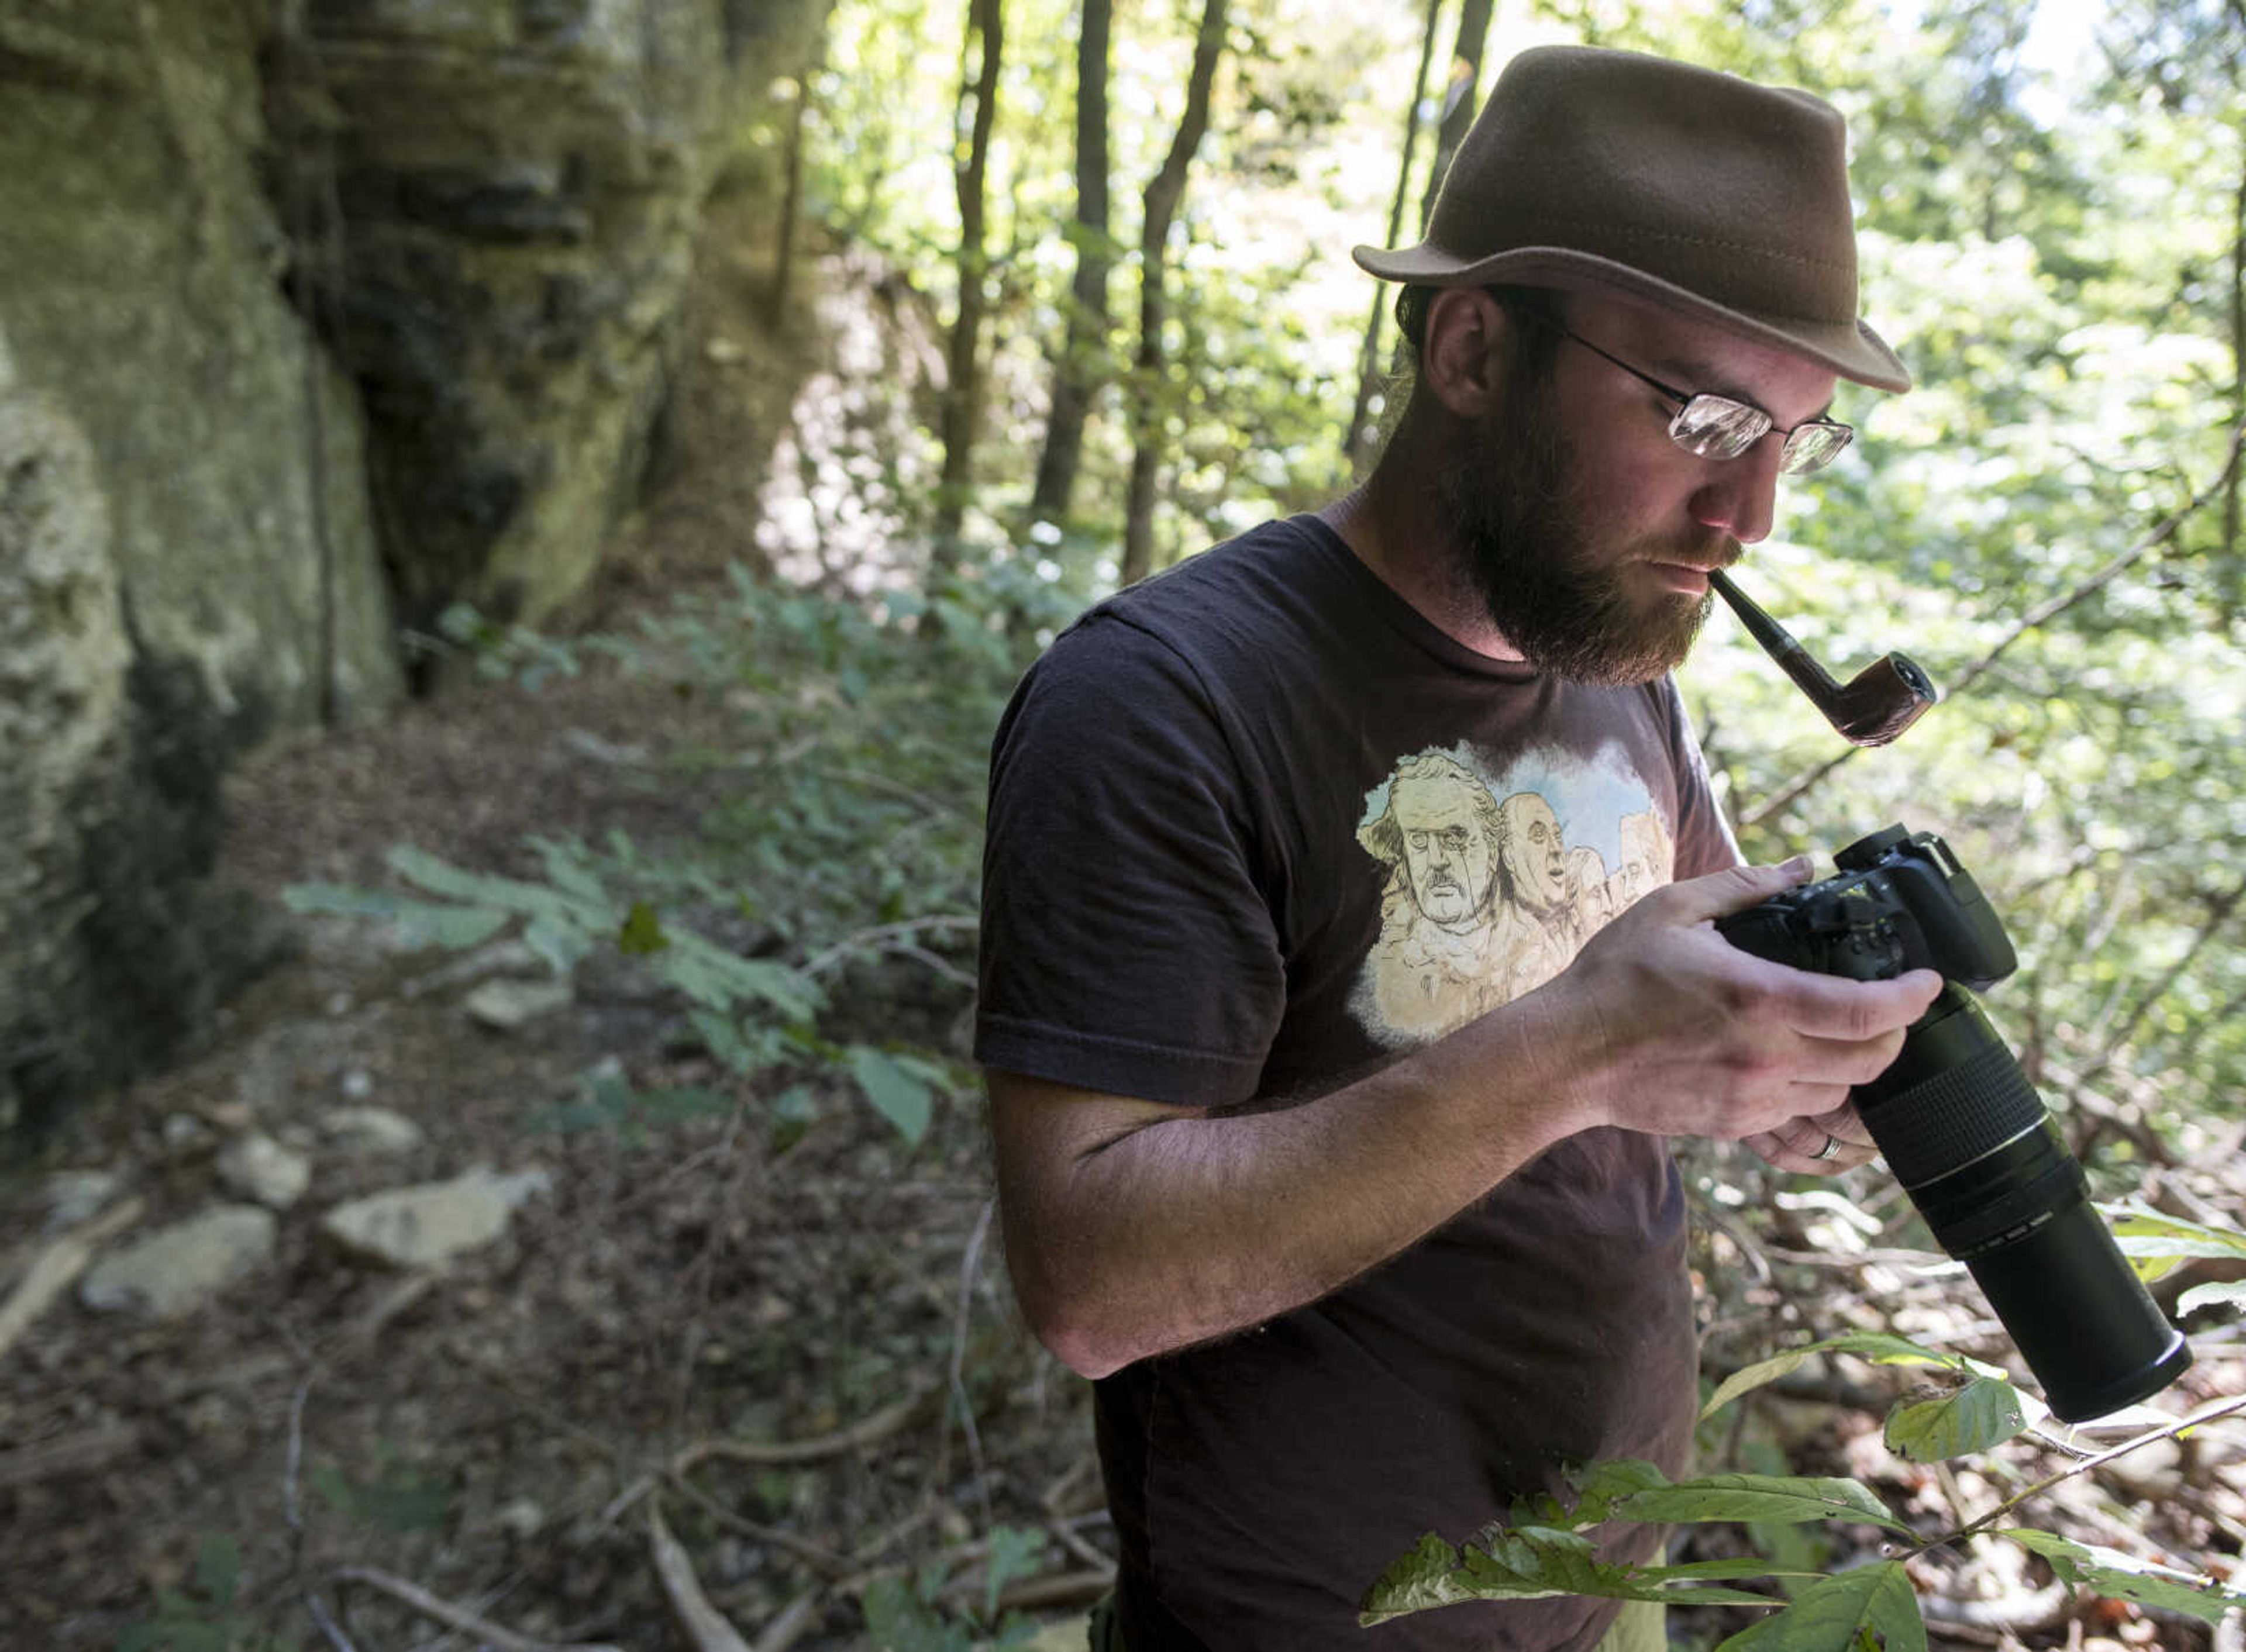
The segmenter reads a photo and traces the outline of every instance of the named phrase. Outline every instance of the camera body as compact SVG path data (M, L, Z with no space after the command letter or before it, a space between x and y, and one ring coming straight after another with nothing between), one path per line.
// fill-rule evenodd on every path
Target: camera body
M1892 826L1859 840L1837 853L1838 874L1717 920L1717 929L1740 949L1790 967L1861 981L1888 979L1920 967L1942 973L1946 983L1886 1072L1850 1096L1875 1144L1945 1252L1966 1265L2063 1421L2085 1421L2142 1399L2169 1383L2192 1363L2188 1344L2154 1305L2089 1201L2087 1181L2032 1084L1971 996L2017 969L2013 946L1977 884L1939 836Z
M1931 833L1909 833L1899 824L1864 837L1838 853L1836 876L1786 892L1718 921L1718 929L1741 949L1798 969L1864 981L1889 979L1916 968L1932 969L1951 982L1980 991L2014 973L2018 959L2005 930L1970 873L1959 864L1943 839Z

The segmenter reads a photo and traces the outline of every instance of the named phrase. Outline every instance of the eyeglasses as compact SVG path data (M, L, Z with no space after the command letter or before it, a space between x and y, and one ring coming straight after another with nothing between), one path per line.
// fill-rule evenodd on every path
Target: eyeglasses
M1617 357L1553 319L1533 310L1514 311L1590 350L1680 405L1667 429L1677 445L1697 456L1725 460L1740 457L1777 426L1772 416L1755 405L1714 393L1690 392L1671 387ZM1848 425L1822 418L1808 419L1785 432L1779 467L1780 472L1800 474L1818 471L1833 461L1850 443L1855 432Z

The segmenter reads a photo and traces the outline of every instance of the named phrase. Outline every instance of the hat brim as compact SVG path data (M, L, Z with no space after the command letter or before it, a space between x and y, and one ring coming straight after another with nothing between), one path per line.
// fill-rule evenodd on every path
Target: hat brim
M1465 287L1513 284L1576 290L1611 290L1649 301L1755 341L1806 356L1847 378L1883 391L1900 392L1911 388L1911 376L1892 350L1868 325L1860 321L1831 322L1811 318L1760 316L1725 306L1644 271L1596 255L1559 247L1520 247L1470 262L1425 244L1396 251L1358 246L1351 255L1360 268L1382 279L1413 285Z

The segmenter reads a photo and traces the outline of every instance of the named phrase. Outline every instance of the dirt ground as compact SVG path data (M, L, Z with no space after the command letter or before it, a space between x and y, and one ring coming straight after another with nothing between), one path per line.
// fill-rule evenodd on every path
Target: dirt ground
M371 1652L608 1644L637 1652L712 1652L725 1645L665 1592L683 1553L705 1600L758 1652L870 1649L861 1599L883 1580L904 1581L929 1610L910 1652L967 1647L996 1553L1043 1647L1074 1647L1112 1549L1092 1459L1087 1388L1032 1345L1009 1307L989 1213L984 1141L972 1097L943 1106L926 1141L907 1151L869 1110L837 1096L800 1140L782 1144L757 1106L630 1139L529 1128L612 1058L637 1087L728 1082L677 1032L679 1007L627 967L587 966L570 1007L512 1034L480 1026L464 1009L476 980L451 954L399 952L371 925L327 920L298 925L296 954L235 1002L206 1049L93 1109L51 1166L116 1171L145 1232L212 1202L220 1147L251 1129L304 1146L312 1182L281 1220L275 1261L188 1317L155 1323L57 1301L0 1362L0 1649L106 1649L162 1616L167 1592L181 1652L290 1646ZM381 723L271 749L233 777L223 878L269 900L294 881L382 882L384 851L410 842L480 869L521 869L530 833L628 832L650 844L685 833L709 794L650 778L665 744L695 739L699 710L661 685L599 670L538 690L467 680ZM689 384L661 505L628 529L611 574L575 617L609 624L738 553L754 506L723 438L731 420L772 420L773 408L704 377ZM546 1175L502 1239L432 1275L373 1272L321 1240L317 1216L344 1199L480 1166ZM2246 1502L2222 1479L2102 1493L2189 1553L2237 1553ZM2204 1633L2127 1614L1943 1629L1941 1646L2201 1647ZM1892 1474L1875 1424L1821 1406L1787 1443L1848 1473ZM343 1151L321 1133L324 1118L359 1105L391 1109L420 1126L419 1144L393 1155ZM51 1239L37 1177L0 1191L0 1281ZM697 337L744 334L754 283L723 267L702 297ZM214 1592L197 1560L215 1542L239 1553L239 1580ZM1958 1482L1918 1472L1912 1495L1954 1499ZM2236 1377L2206 1372L2202 1398Z

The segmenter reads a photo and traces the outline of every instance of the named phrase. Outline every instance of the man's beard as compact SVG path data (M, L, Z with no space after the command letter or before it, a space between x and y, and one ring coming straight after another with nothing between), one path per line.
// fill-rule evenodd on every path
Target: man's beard
M1594 543L1587 527L1584 472L1550 403L1548 383L1514 371L1502 397L1461 455L1443 467L1438 477L1463 571L1506 640L1540 671L1562 679L1595 685L1635 684L1661 676L1686 657L1714 599L1665 594L1650 606L1634 599L1624 578L1639 557ZM1725 540L1721 560L1736 560L1738 547ZM1676 553L1705 560L1705 544Z

